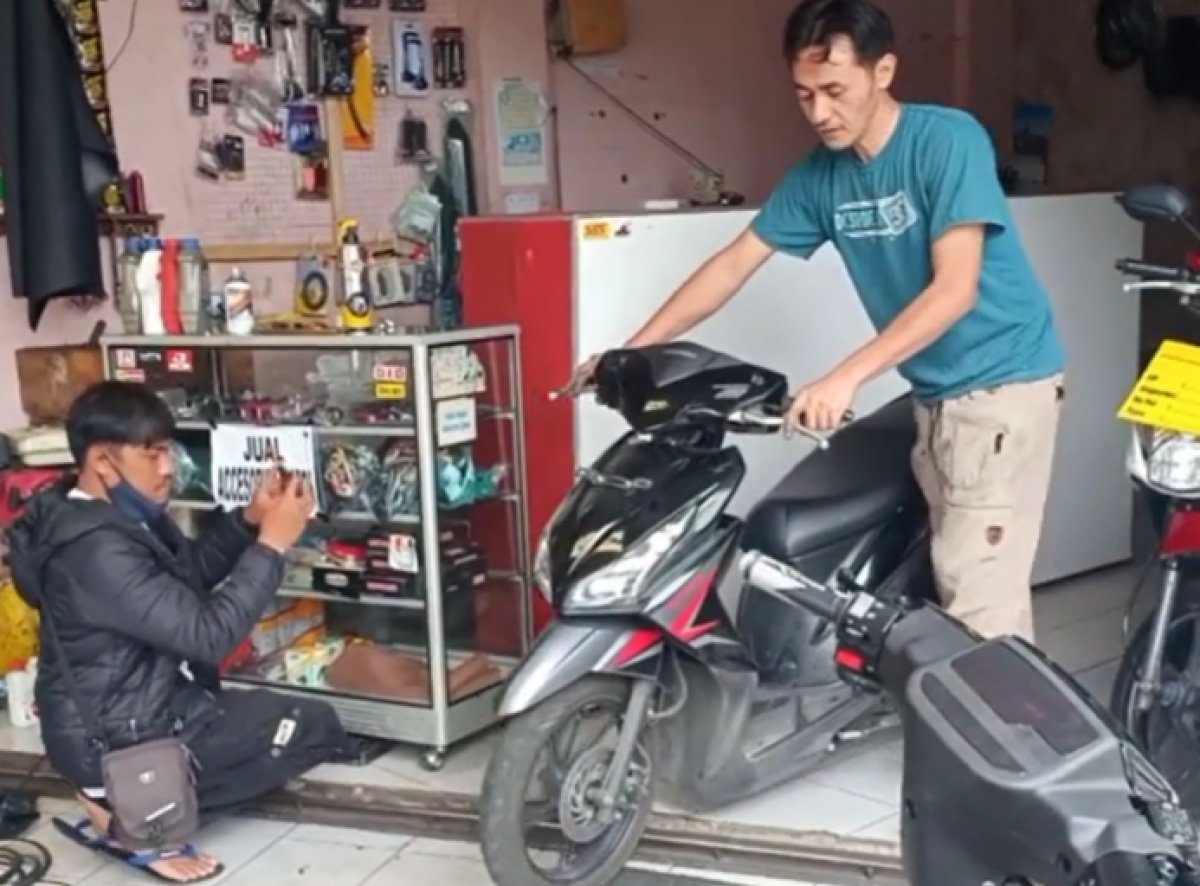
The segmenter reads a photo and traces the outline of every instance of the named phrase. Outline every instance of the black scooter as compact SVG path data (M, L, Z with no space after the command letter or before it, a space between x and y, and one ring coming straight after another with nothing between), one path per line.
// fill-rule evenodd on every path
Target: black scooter
M867 593L902 608L933 597L926 507L909 468L915 432L912 404L904 397L840 431L833 447L825 440L743 521L725 511L745 475L745 462L725 434L778 433L788 392L786 377L690 343L609 352L595 368L594 389L598 402L620 412L632 429L583 471L541 536L534 576L558 617L512 676L499 712L507 722L488 769L481 800L481 841L488 868L499 886L603 886L619 873L639 843L655 792L679 806L702 811L760 792L822 764L840 746L891 725L880 696L841 681L835 663L835 635L828 621L746 585L737 564L743 551L761 551L838 590ZM551 857L531 851L548 837L559 853Z
M901 827L905 872L912 886L1191 886L1197 885L1197 833L1167 781L1128 739L1122 727L1066 673L1021 639L983 640L931 604L911 611L863 593L841 594L768 557L749 552L741 563L748 584L811 612L836 626L838 670L850 684L886 693L901 712L905 747Z

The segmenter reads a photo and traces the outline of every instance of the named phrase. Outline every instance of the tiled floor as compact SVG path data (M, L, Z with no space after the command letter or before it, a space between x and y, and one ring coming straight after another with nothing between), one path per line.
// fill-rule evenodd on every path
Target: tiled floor
M352 830L233 818L210 827L197 838L197 845L223 861L227 868L223 877L207 882L229 886L399 886L487 886L491 884L477 848L467 844L409 838ZM50 815L76 815L70 804L43 800L44 821L28 836L50 850L54 863L44 882L74 886L133 886L153 879L81 848L62 837L49 821ZM819 886L812 884L691 871L661 866L639 865L613 886L740 886Z
M203 842L230 864L229 884L268 882L280 885L303 882L420 886L424 883L461 886L487 883L474 847L369 834L261 822L220 823ZM830 833L842 839L883 841L895 846L898 835L897 802L900 780L900 748L896 741L886 741L849 754L814 774L761 796L717 812L711 819L741 826ZM1123 566L1039 591L1036 600L1039 645L1106 703L1122 644L1122 617L1141 570ZM422 771L413 750L396 750L366 768L324 767L312 774L313 780L477 795L492 743L486 738L451 753L441 774ZM96 858L67 846L65 866L77 882L94 886L122 882L123 869L97 868ZM0 748L39 751L36 731L0 729Z
M831 832L839 836L894 842L898 839L896 808L900 783L900 746L895 740L853 752L808 777L717 812L711 818L733 824L794 830ZM1077 578L1040 591L1035 598L1039 646L1106 704L1122 646L1122 621L1133 590L1142 573L1141 567L1124 566ZM349 783L366 781L383 786L418 787L474 795L479 791L492 743L485 738L450 754L444 771L435 775L421 770L415 752L395 750L365 770L328 766L314 774L314 778ZM1152 598L1149 587L1142 598L1146 603Z

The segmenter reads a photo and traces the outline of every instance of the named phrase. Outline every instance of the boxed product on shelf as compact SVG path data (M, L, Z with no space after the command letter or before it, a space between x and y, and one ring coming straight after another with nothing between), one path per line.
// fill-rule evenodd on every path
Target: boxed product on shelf
M318 642L325 635L325 608L321 601L310 599L290 599L276 602L264 617L259 620L252 632L250 638L255 657L264 658L292 646Z

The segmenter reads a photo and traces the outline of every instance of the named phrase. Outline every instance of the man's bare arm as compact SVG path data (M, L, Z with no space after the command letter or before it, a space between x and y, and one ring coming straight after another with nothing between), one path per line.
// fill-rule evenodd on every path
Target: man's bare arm
M930 285L876 337L845 360L839 368L860 384L896 366L922 350L937 339L958 320L970 311L977 299L983 256L985 229L982 223L950 227L932 246L933 279Z
M749 279L773 253L773 249L748 227L739 237L703 264L659 309L627 343L627 347L640 347L670 341L687 332L721 308Z

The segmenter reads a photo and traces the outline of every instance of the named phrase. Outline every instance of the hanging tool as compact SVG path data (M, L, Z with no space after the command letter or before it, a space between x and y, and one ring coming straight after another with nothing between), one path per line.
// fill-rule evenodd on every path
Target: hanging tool
M341 23L341 0L328 0L325 18L309 21L307 34L308 76L308 91L313 94L338 97L350 95L354 90L354 37L351 29Z

